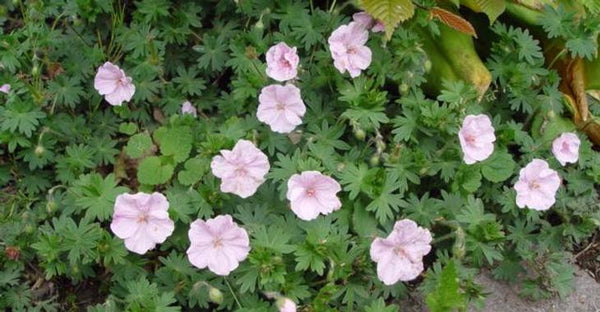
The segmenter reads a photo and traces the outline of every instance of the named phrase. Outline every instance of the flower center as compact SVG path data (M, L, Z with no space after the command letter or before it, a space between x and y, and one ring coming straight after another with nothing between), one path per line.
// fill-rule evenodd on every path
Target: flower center
M539 188L540 188L540 184L536 181L533 181L529 183L529 187L531 190L535 190Z
M475 136L471 134L467 134L466 136L465 134L465 140L467 143L471 143L471 144L475 142Z
M285 110L285 105L281 103L277 103L276 105L276 109L279 111L281 111Z
M406 254L405 250L401 247L399 246L395 246L393 250L394 254L398 255L396 256L401 256L405 257L406 255Z
M356 54L357 50L355 47L352 46L347 48L347 53L350 54Z
M246 169L242 168L237 168L235 171L236 176L243 177L247 175L247 173Z
M214 237L213 243L213 247L215 248L219 248L223 247L223 241L221 237L216 237L215 239Z
M306 196L313 197L315 195L316 191L314 188L308 188L307 190L306 188L305 194L306 192Z
M144 213L142 214L140 214L137 218L136 222L139 223L147 223L148 219L148 216Z

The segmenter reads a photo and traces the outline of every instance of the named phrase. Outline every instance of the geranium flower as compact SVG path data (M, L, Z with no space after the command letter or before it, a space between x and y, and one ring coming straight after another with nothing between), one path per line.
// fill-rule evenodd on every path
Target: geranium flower
M297 311L297 307L296 303L289 299L290 298L281 297L277 300L276 304L279 310L279 312L295 312Z
M162 194L157 192L150 194L140 192L135 194L122 194L117 196L115 202L112 220L110 227L113 233L118 237L124 240L126 249L139 254L144 254L149 250L155 248L156 244L164 242L172 233L174 229L174 223L169 217L168 212L169 204L166 197Z
M220 188L222 192L235 194L243 198L246 198L254 194L258 188L264 181L264 177L270 168L267 156L251 142L246 140L239 140L232 150L221 150L221 155L214 156L211 165L212 173L217 177L222 179Z
M249 243L249 238L247 232L236 224L230 215L220 215L216 217L205 221L198 219L191 224L188 234L191 244L187 251L188 258L191 263L198 268L202 269L208 267L209 270L218 275L227 276L232 271L236 269L241 261L245 260L250 250Z
M458 134L460 143L463 153L463 158L466 164L472 164L478 161L482 161L488 158L493 153L494 147L494 143L496 139L491 121L488 116L481 114L479 115L469 115L465 117L461 128Z
M314 219L320 214L326 215L341 208L341 202L336 194L341 190L340 184L332 178L324 175L316 171L305 171L300 174L293 174L288 181L288 189L286 197L291 203L291 209L300 219L308 221Z
M537 210L548 210L555 202L555 195L561 183L561 180L557 172L551 169L546 161L539 159L533 159L527 166L521 169L519 179L513 188L517 191L516 202L518 207L522 208L526 207Z
M363 11L353 14L353 21L359 24L365 28L365 29L369 29L373 32L381 32L385 30L385 28L384 24L380 20L376 20L374 25L374 18L369 14L364 11Z
M182 105L181 108L181 113L184 114L189 114L193 116L193 117L197 117L197 110L190 102L186 100Z
M360 75L362 70L366 69L370 65L372 56L371 50L365 44L368 39L368 31L360 24L356 22L351 22L350 24L340 26L332 33L328 39L329 47L334 61L334 65L342 74L348 71L351 77L354 78Z
M9 93L11 89L11 85L9 84L2 84L4 85L0 86L0 92L2 92L6 94L8 94Z
M94 88L98 91L100 95L104 95L105 100L110 104L114 106L120 106L124 101L129 102L134 94L135 92L135 86L132 82L132 78L127 76L124 71L117 66L109 62L107 62L98 68L98 70L94 80Z
M270 85L263 88L259 96L259 105L257 109L257 116L258 120L270 126L272 131L282 133L290 133L294 128L302 123L302 118L306 110L304 103L301 98L300 89L293 85L288 84L284 86L278 85Z
M299 62L299 58L296 51L296 47L291 48L285 42L281 42L269 48L266 54L267 67L266 72L269 77L279 81L284 81L294 79L297 75L297 67Z
M568 132L564 133L554 140L552 146L552 151L554 155L563 167L568 163L577 163L579 154L579 149L581 142L577 135L573 133Z
M432 238L431 233L427 229L420 227L413 221L409 219L404 219L396 222L392 231L387 238L382 238L378 237L372 242L370 250L370 255L373 261L377 263L377 274L379 279L386 285L392 285L399 281L409 281L415 279L424 270L422 258L430 252Z

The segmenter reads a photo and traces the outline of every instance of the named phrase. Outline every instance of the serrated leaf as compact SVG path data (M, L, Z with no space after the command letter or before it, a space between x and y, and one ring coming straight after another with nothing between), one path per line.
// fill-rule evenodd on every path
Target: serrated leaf
M192 143L193 139L192 135L191 128L186 126L180 126L171 128L161 127L154 132L154 139L159 143L161 154L166 155L173 156L174 160L179 163L187 159L192 148Z
M449 11L438 7L435 7L430 10L430 14L432 18L436 18L448 26L456 30L474 37L477 38L476 32L473 26L465 19L460 16Z
M487 15L489 19L491 25L505 10L505 0L461 0L461 4L466 6L472 10L479 13L483 13Z
M432 312L439 312L454 311L455 309L462 311L466 305L464 293L460 291L458 275L455 262L451 259L443 269L441 273L435 290L426 296L426 302L427 305Z
M168 163L162 164L160 157L153 156L144 159L139 165L137 175L139 182L143 184L152 185L156 185L166 183L171 177L173 173L174 169L173 165Z
M386 40L390 40L395 29L399 23L413 17L415 10L415 5L409 0L360 0L360 6L368 13L376 19L384 23L385 26Z
M514 168L516 164L509 153L504 151L498 151L492 155L492 156L482 163L482 167L481 172L487 180L495 183L502 182L509 178L513 173Z
M152 145L152 141L150 137L147 133L140 133L131 137L128 142L125 148L126 155L132 158L138 158L142 156L146 151L150 149Z

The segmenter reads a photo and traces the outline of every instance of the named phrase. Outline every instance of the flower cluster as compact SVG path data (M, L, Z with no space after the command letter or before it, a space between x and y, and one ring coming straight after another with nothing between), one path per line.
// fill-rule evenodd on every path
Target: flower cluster
M514 187L517 193L516 200L517 206L521 208L526 207L537 210L548 210L555 202L556 193L561 184L561 180L557 172L551 169L546 161L539 159L534 159L520 171L519 178ZM494 129L488 116L484 115L467 115L458 134L465 163L470 165L486 159L493 153L495 140ZM580 141L575 133L564 133L555 139L552 145L552 151L557 160L564 166L568 163L575 163L578 159L578 153Z

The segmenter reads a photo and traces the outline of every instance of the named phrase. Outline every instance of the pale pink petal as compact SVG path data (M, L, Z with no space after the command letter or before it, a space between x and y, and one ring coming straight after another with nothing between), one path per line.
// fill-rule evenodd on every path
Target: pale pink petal
M485 160L493 153L494 147L493 143L496 139L491 121L487 115L467 115L463 121L463 124L458 134L460 143L463 153L463 159L466 164L472 164L476 162Z
M249 243L249 238L246 231L238 226L229 215L221 215L207 221L197 220L192 223L188 234L191 244L187 251L188 257L191 263L195 266L201 269L207 267L215 274L225 276L238 267L240 262L245 260L250 250Z
M257 116L258 120L270 126L272 131L282 133L290 133L294 128L302 123L302 118L306 109L301 97L300 90L293 85L289 84L284 86L278 85L270 85L263 88L259 97L259 105L257 109Z
M304 220L310 220L314 219L320 214L328 214L341 208L341 202L335 193L340 191L341 187L337 181L316 171L306 171L299 174L292 175L288 181L288 190L286 196L290 202L292 211L300 218Z
M563 167L568 163L577 163L579 154L579 149L581 142L575 133L566 132L562 134L557 138L553 142L552 147L552 151L554 155Z
M284 81L294 79L297 75L297 67L299 62L299 58L296 52L296 47L292 48L288 46L284 42L280 42L269 49L266 54L267 67L266 72L269 77L279 81Z
M197 110L192 104L192 103L186 100L182 105L181 108L181 113L184 114L188 114L194 116L192 117L197 117Z
M367 68L371 62L371 50L364 45L368 39L368 32L362 24L355 22L349 24L340 26L332 33L328 39L329 46L334 62L334 66L342 73L348 71L351 77L356 77L360 75L361 71Z
M264 177L268 172L270 168L267 156L254 146L252 142L245 140L239 140L231 151L221 150L221 156L215 156L211 163L212 174L221 179L221 183L220 187L222 192L235 194L243 198L246 198L254 194L258 188L264 181Z
M430 232L426 229L419 227L414 221L407 219L396 221L393 231L384 239L378 237L372 242L370 252L371 259L377 263L377 269L378 277L385 285L391 285L399 281L409 281L419 276L423 269L422 257L431 251L431 242L432 238Z
M9 93L11 89L11 85L9 84L2 84L4 85L0 86L0 92L7 94Z
M115 201L114 213L110 227L117 237L124 239L126 248L137 253L142 254L149 250L154 248L157 243L162 243L171 235L174 230L174 224L167 212L169 204L165 196L159 193L147 194L142 192L135 194L122 194L118 196Z
M548 210L555 202L556 193L561 184L561 180L556 171L550 169L546 161L539 159L534 159L525 167L520 170L519 180L515 183L514 188L517 192L516 201L517 206L521 208L527 207L536 210Z
M124 72L117 66L109 62L107 62L100 67L99 67L94 80L94 88L98 91L100 95L104 95L107 102L112 105L115 106L121 105L124 101L130 101L135 91L135 86L133 85L131 77L127 77Z

